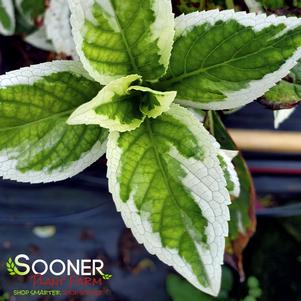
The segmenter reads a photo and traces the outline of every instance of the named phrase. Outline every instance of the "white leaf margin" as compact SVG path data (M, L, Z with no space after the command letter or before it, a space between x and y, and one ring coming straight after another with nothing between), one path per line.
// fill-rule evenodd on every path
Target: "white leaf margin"
M14 149L9 149L5 151L0 151L0 177L9 180L14 180L19 182L36 184L39 183L45 183L61 181L71 177L81 172L99 159L106 152L106 140L103 144L97 141L90 151L84 153L80 159L69 165L62 171L56 170L50 174L45 171L32 171L24 173L21 172L16 169L17 160L10 160L7 151L12 152L17 151ZM20 84L30 85L48 75L59 72L71 72L77 75L84 76L89 79L92 80L79 62L71 61L53 61L19 69L19 70L9 72L4 75L0 76L0 88L3 88Z
M254 13L252 12L257 13L262 13L264 10L261 3L255 0L246 0L244 1L249 10L249 12Z
M8 72L5 74L0 76L0 88L21 84L30 85L46 76L54 73L63 72L70 72L76 75L83 76L90 80L94 81L93 80L86 71L83 67L81 63L76 61L62 60L53 60L55 61L43 63L26 67L16 70Z
M233 190L229 191L230 195L234 196L235 197L239 197L240 193L240 184L238 176L235 168L233 163L232 162L233 158L238 155L238 151L234 151L221 149L219 153L220 156L222 157L225 164L230 177L230 179L233 184L234 185Z
M2 5L7 14L10 19L11 23L11 27L10 29L6 29L3 25L0 19L0 33L1 33L8 36L14 34L15 30L15 17L14 8L12 0L1 0L0 2L0 6L2 2Z
M153 24L151 29L153 34L153 40L158 42L158 46L159 50L160 58L159 62L165 67L166 71L169 65L169 63L173 46L175 31L175 20L174 15L172 12L172 4L170 0L154 0L153 10L156 17L155 21Z
M180 16L175 19L175 24L176 31L175 38L186 34L195 27L207 23L213 25L219 21L235 20L243 26L251 26L255 31L259 31L271 25L276 25L283 24L287 27L278 35L280 36L288 31L292 30L301 25L301 20L296 17L288 17L271 15L240 12L236 12L233 10L225 10L223 11L215 10L196 12ZM297 60L301 57L301 47L299 47L291 57L276 71L266 75L260 80L256 80L250 81L247 87L235 92L225 92L226 97L223 101L219 100L206 103L199 103L189 100L181 99L177 99L176 102L185 106L190 106L196 108L208 110L220 110L231 109L243 106L262 96L264 94L278 82L289 73L290 70L297 64Z
M54 52L56 51L51 41L49 41L47 37L46 32L45 26L42 26L42 27L38 29L24 38L25 42L26 42L40 49L47 51Z
M102 105L111 103L114 96L123 96L127 94L130 89L131 84L136 81L141 80L141 76L137 75L128 75L130 76L123 77L113 81L107 85L90 101L82 105L73 112L67 121L68 125L77 125L82 124L89 125L94 124L112 130L123 132L135 129L140 126L144 119L134 119L131 123L125 124L121 123L118 119L116 120L110 118L106 115L96 113L95 109Z
M118 146L117 142L120 134L116 131L109 134L107 154L108 164L107 176L109 180L109 189L112 194L117 210L120 212L127 227L131 229L135 237L139 243L143 244L150 254L155 254L162 261L166 264L171 266L191 283L199 289L207 293L215 296L219 293L221 282L221 266L223 263L225 243L225 238L228 234L228 226L227 222L230 218L228 206L230 202L229 194L226 188L226 182L217 157L217 153L219 149L219 145L216 141L198 121L190 111L175 104L173 104L170 110L166 113L186 124L190 131L195 134L203 147L205 154L204 162L198 161L194 159L188 159L179 154L177 150L173 149L170 153L171 156L181 162L183 168L189 173L181 182L191 191L196 203L200 206L203 215L208 221L208 226L206 230L209 248L205 248L200 244L196 244L197 249L203 262L208 275L211 286L207 287L203 287L198 281L191 268L179 255L177 251L163 247L158 233L153 233L151 224L148 221L148 215L140 216L134 202L132 193L128 202L123 202L120 198L120 187L117 179L122 155L122 151Z
M274 128L277 129L279 128L281 124L287 120L293 114L296 109L297 108L289 108L291 109L286 109L276 110L273 112L274 118Z
M59 53L61 52L71 56L75 59L77 59L77 54L71 30L70 17L71 12L67 0L51 0L48 8L45 13L44 24L46 32L47 38L51 40L54 46L55 50Z
M84 32L83 32L85 20L89 20L93 23L92 7L95 2L101 6L107 13L109 19L108 20L115 32L120 32L115 17L115 13L110 0L68 0L69 5L71 12L71 26L77 52L85 68L93 78L101 84L105 85L118 78L126 76L128 74L113 75L100 73L93 68L84 54L82 50L83 38ZM174 15L172 12L171 0L154 0L153 10L156 17L155 22L151 25L151 30L153 34L153 40L156 41L159 48L160 59L159 61L167 70L171 54L175 32L174 25Z

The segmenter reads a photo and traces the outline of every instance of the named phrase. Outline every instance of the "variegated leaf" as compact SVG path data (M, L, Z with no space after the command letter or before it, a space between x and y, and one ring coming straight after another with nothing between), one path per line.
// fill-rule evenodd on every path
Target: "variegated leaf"
M170 0L140 0L136 1L128 0L69 0L72 16L71 21L77 50L82 61L85 67L89 72L91 76L101 83L106 84L115 79L131 74L139 74L146 80L152 81L156 80L164 74L168 66L174 35L174 19Z
M189 110L173 104L170 110L155 119L146 118L143 124L136 130L124 133L110 132L107 152L109 187L118 210L138 241L143 244L150 253L158 256L160 260L173 267L189 281L201 290L213 295L217 295L220 289L221 275L221 265L223 261L225 238L229 232L227 222L229 218L228 205L230 201L225 179L217 157L219 146Z
M105 153L107 131L97 126L70 126L66 124L66 120L73 110L95 96L102 86L92 80L79 63L70 61L57 61L50 63L46 63L25 68L0 76L0 176L6 179L35 183L57 181L65 179L78 173L93 163Z
M223 11L214 10L210 11L197 12L176 18L176 36L169 69L166 75L156 87L160 90L178 90L178 103L196 108L218 110L235 108L246 104L261 96L283 77L287 75L301 56L301 20L294 17L281 17L251 14L240 12L236 13L231 10Z

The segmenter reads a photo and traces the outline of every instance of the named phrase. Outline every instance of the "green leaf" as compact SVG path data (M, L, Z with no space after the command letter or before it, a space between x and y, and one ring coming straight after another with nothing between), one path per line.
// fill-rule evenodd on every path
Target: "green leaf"
M275 9L284 8L285 6L285 1L283 0L261 0L260 2L262 3L265 9Z
M184 280L179 277L175 275L169 275L167 279L167 291L173 301L214 301L217 299L213 297L208 295L207 295L196 288Z
M107 84L112 80L130 74L139 74L146 80L153 81L158 79L165 73L168 66L174 35L174 18L172 12L171 1L167 0L141 0L137 1L127 0L105 0L101 1L87 0L69 0L70 7L72 13L71 22L73 29L73 34L78 52L85 67L93 78L103 84Z
M275 86L266 93L263 100L262 99L262 103L272 109L276 110L281 109L287 109L291 108L296 105L301 101L301 85L293 83L288 82L283 80L284 81L281 81Z
M294 83L296 83L301 84L301 60L299 60L296 66L291 70L290 75L293 79Z
M234 199L229 207L230 211L229 236L226 241L226 251L231 255L233 255L235 261L242 278L243 278L242 253L250 238L254 233L256 224L255 205L256 198L253 181L243 157L239 153L233 160L234 165L240 182L240 193L238 197ZM214 126L211 132L220 144L223 149L232 150L236 150L237 148L228 133L221 120L216 112L212 112Z
M252 276L248 278L247 283L250 289L251 288L259 288L260 284L258 279L256 277Z
M176 35L168 72L156 88L160 90L178 90L178 103L196 108L217 110L234 108L244 105L261 96L292 69L301 55L301 21L297 18L290 18L250 14L243 12L236 13L232 10L222 11L213 10L206 12L198 12L176 18Z
M80 172L94 162L104 154L107 131L97 126L68 126L65 122L73 110L95 96L101 87L98 83L92 81L78 62L66 61L57 61L21 69L17 71L10 72L0 77L0 174L3 178L32 183L47 182L63 180Z
M174 91L164 92L156 91L146 87L136 86L132 86L131 90L139 91L143 92L143 96L142 100L140 104L140 111L147 116L152 118L156 118L162 114L163 113L168 111L172 103L175 99L177 93Z
M15 28L15 20L14 9L13 5L12 0L0 0L0 34L6 35L10 35L14 34Z
M260 100L261 103L270 109L274 110L274 127L277 129L284 121L288 119L295 110L295 106L299 104L301 100L301 65L299 61L298 63L291 71L288 78L279 82L279 83L270 89Z
M18 10L18 11L25 21L30 25L34 25L38 17L42 16L44 14L46 7L45 2L46 4L45 0L15 0L16 6ZM55 1L57 0L52 0Z
M186 281L178 276L170 274L167 278L166 285L168 294L170 295L173 301L230 301L233 299L228 299L229 293L232 289L234 280L231 270L225 266L223 266L222 274L222 278L221 291L217 298L210 296L198 290Z
M290 71L289 77L281 81L267 92L261 100L261 104L262 103L269 108L276 110L285 109L289 109L297 105L301 100L301 64L299 61L296 66Z
M184 277L198 288L214 296L219 292L224 250L224 239L228 231L227 221L229 217L228 212L229 195L226 189L226 183L217 156L219 146L189 110L173 104L170 110L155 119L147 118L139 128L133 131L122 133L110 132L107 152L109 187L118 210L121 214L126 224L132 231L138 242L143 243L148 251L152 254L156 254L166 264L171 265Z
M135 83L140 82L141 78L139 75L130 75L113 81L102 89L95 98L79 107L70 117L67 123L71 125L82 124L92 124L99 125L112 131L118 131L123 132L135 129L141 125L146 116L155 118L168 110L176 96L176 92L160 92L149 89L149 88L131 85Z
M270 89L260 100L262 104L271 109L274 110L274 127L277 129L284 121L288 119L295 110L295 106L299 104L301 100L301 65L299 61L298 63L291 71L288 78L279 82L279 83Z

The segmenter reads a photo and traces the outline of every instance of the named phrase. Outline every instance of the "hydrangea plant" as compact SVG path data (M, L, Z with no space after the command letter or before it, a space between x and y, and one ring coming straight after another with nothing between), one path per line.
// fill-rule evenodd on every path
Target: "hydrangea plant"
M174 18L170 0L69 0L74 41L80 61L55 61L20 69L0 76L0 175L5 179L34 183L58 181L74 176L107 153L109 188L118 210L138 241L165 263L172 266L193 285L206 293L217 295L220 288L222 264L228 227L230 195L239 196L239 180L231 161L235 152L221 149L215 138L205 129L196 110L220 110L240 107L261 96L288 74L301 56L301 21L293 16L289 18L216 10L191 13Z

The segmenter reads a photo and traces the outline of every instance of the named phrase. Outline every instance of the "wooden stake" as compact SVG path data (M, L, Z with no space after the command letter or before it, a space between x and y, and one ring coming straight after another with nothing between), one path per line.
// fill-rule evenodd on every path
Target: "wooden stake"
M249 151L259 152L282 153L292 153L296 154L301 153L301 133L297 132L279 131L269 131L251 130L229 129L229 133L232 138L240 150Z

